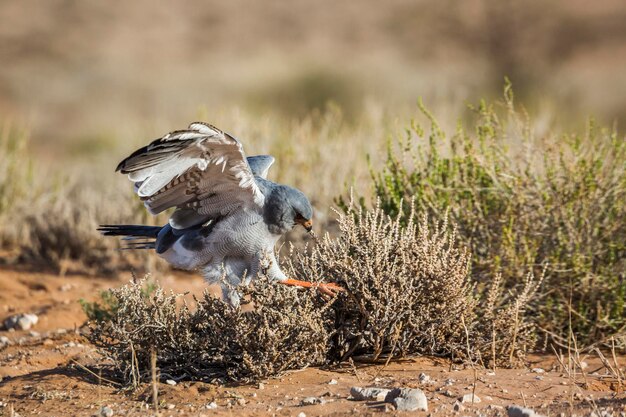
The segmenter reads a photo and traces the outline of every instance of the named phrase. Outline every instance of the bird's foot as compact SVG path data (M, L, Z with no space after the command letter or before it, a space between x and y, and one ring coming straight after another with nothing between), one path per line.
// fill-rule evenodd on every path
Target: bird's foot
M285 285L296 286L304 288L315 288L324 295L332 297L336 296L339 292L344 291L344 288L334 283L313 283L311 282L292 279L288 279L280 282Z

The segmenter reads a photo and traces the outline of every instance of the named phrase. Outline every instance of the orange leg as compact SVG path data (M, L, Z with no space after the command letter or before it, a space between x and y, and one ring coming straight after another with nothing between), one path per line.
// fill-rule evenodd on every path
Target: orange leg
M344 291L345 289L334 283L313 283L305 281L298 280L292 279L288 279L284 281L278 281L279 283L292 286L296 286L306 288L316 288L323 294L331 297L337 295L338 292Z

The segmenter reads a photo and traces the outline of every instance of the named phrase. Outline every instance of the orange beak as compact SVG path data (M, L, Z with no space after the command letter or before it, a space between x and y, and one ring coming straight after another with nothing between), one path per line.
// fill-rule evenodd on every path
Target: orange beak
M306 230L307 232L311 232L313 224L311 219L304 221L300 223Z

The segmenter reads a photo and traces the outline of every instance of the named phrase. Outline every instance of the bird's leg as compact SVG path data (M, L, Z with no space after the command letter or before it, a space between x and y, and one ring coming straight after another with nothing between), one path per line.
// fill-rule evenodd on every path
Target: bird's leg
M323 294L330 296L335 296L339 292L343 291L345 289L334 283L315 283L293 279L288 279L283 281L278 281L279 283L292 286L296 286L306 288L316 288Z

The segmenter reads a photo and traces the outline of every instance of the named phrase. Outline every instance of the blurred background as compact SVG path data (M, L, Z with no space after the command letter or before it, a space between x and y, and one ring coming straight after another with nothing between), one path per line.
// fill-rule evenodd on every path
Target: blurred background
M373 108L400 118L413 111L419 96L432 108L462 109L465 102L500 94L504 76L508 76L527 107L550 107L562 123L575 123L580 115L593 115L605 122L626 122L626 4L621 0L542 0L386 1L306 0L260 2L239 0L224 2L191 0L176 2L135 1L5 0L0 2L0 110L3 119L25 127L31 132L33 150L76 153L107 150L109 136L150 134L142 142L200 117L217 124L225 112L240 111L250 114L276 113L294 121L335 102L342 110L345 122L358 121L360 114ZM233 126L220 126L237 134Z
M300 188L313 202L316 233L339 233L333 210L351 191L369 207L379 199L390 214L413 198L436 219L451 215L472 255L473 278L485 284L501 271L506 288L524 285L529 269L539 275L544 261L555 266L532 313L547 331L569 339L572 316L563 306L578 302L574 328L590 344L626 327L626 246L626 141L626 2L622 0L436 0L198 1L0 0L0 262L65 273L109 274L142 265L147 272L167 267L148 251L119 251L119 240L103 238L96 230L99 224L165 224L168 215L149 216L125 177L113 172L118 162L138 147L196 120L209 122L241 139L248 155L268 153L277 157L268 178ZM279 243L313 244L304 230L297 229ZM573 297L566 300L565 283L569 282ZM503 95L506 76L514 87Z

